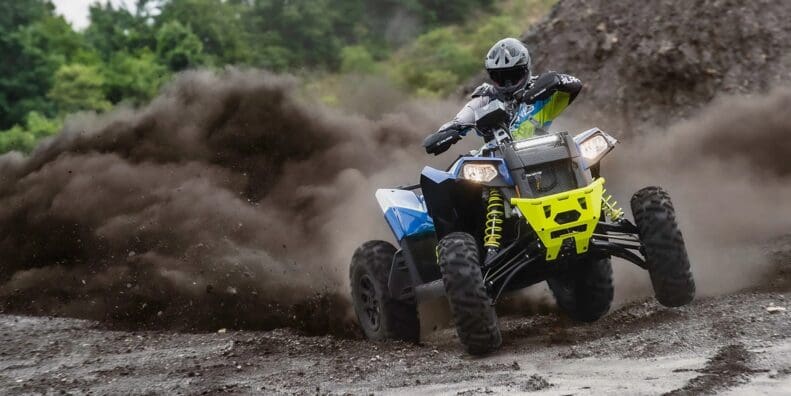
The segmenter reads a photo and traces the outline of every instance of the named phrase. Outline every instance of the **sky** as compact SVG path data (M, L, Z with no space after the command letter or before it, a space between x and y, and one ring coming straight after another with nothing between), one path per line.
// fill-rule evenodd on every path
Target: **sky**
M99 2L96 0L52 0L58 13L64 16L72 25L76 29L82 29L88 26L88 8L91 3ZM119 5L123 4L128 7L134 4L134 0L109 0L112 4ZM108 0L101 0L102 4Z

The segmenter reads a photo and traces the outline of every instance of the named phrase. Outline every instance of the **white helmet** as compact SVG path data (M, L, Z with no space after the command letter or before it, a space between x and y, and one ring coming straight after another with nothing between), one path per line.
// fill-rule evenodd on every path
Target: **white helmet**
M514 38L505 38L494 44L488 52L485 59L485 67L497 90L502 93L509 94L514 92L523 87L532 78L531 67L531 61L529 52L525 45L519 40Z

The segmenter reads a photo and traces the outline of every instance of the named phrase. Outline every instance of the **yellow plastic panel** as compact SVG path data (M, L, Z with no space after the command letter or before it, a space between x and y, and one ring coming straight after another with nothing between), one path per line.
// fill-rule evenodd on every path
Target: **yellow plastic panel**
M546 261L555 260L558 256L563 243L566 239L573 238L575 243L577 253L581 254L587 252L592 235L600 217L604 182L604 178L598 178L586 187L544 197L538 198L511 198L511 204L518 208L529 224L535 231L547 250ZM580 215L576 219L561 224L557 221L556 216L569 211L577 211ZM555 233L555 238L551 235Z

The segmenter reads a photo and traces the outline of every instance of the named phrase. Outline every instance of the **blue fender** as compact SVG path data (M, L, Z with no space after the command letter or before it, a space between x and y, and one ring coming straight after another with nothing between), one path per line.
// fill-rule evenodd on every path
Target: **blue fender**
M427 211L423 197L416 194L412 191L397 189L380 189L376 191L376 198L380 206L384 213L385 218L398 241L408 237L418 236L435 232L434 223Z

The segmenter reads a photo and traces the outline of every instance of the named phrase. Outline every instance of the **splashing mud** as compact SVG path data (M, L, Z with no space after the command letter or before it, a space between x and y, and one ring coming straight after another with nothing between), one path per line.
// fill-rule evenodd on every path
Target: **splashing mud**
M106 117L83 116L70 120L61 135L39 146L28 158L13 153L0 158L0 300L5 311L77 316L139 326L161 326L191 329L229 327L269 328L288 325L316 332L344 332L348 323L346 265L356 244L372 237L387 238L387 232L370 193L378 186L412 181L422 162L417 142L449 113L438 104L404 105L375 121L359 116L345 115L298 97L295 81L261 72L232 71L217 75L206 72L184 73L158 98L141 111L120 110Z

